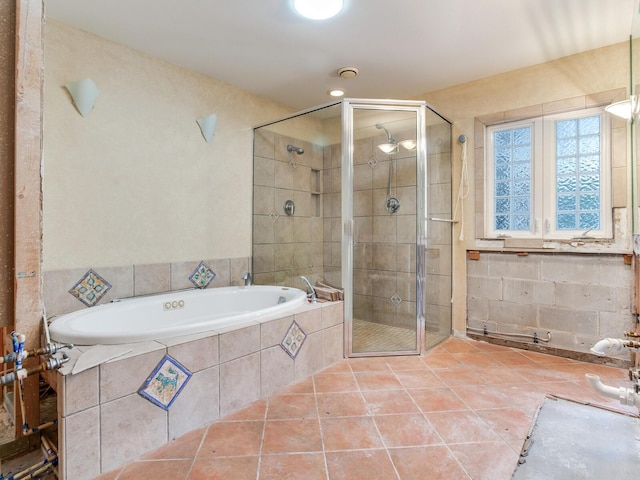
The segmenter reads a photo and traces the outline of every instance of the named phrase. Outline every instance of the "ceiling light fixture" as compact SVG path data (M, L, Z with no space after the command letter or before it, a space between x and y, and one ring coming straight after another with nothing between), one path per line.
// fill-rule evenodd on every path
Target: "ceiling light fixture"
M327 92L331 96L335 97L339 97L344 96L345 93L344 90L340 89L333 89Z
M407 139L399 142L399 145L408 150L413 150L417 147L417 143L416 141L411 139Z
M301 15L307 18L315 20L324 20L335 16L343 9L343 0L293 0L294 9Z

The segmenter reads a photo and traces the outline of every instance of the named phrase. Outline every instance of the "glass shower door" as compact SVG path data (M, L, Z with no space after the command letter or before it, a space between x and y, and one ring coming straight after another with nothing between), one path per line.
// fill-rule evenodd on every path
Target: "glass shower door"
M426 175L426 143L424 137L424 104L410 102L387 105L372 103L351 104L346 101L343 105L344 136L343 141L343 222L345 234L343 244L343 283L349 291L345 292L346 347L348 356L415 354L421 352L424 344L424 290L426 207L425 185Z

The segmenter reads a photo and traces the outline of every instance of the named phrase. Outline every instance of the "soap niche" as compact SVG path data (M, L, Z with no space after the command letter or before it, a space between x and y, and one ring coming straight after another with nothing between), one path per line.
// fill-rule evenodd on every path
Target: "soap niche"
M311 177L310 181L311 189L311 203L312 215L316 217L322 217L321 204L322 206L321 197L321 182L322 184L321 175L321 170L311 169Z

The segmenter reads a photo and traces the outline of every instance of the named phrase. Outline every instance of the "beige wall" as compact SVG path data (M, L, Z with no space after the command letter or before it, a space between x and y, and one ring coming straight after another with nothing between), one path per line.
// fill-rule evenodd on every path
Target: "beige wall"
M458 240L459 224L454 230L454 301L453 324L454 331L463 332L467 315L466 306L466 272L465 259L467 250L482 248L482 242L477 241L475 227L477 206L482 200L476 189L478 178L477 172L482 170L483 157L475 147L482 146L483 141L475 131L477 117L490 116L499 112L509 112L514 115L531 115L531 111L541 111L551 104L557 109L566 100L569 109L578 97L584 98L592 94L625 88L629 83L628 43L623 43L571 56L555 61L486 78L445 89L426 93L417 97L425 100L454 124L453 138L457 140L459 133L468 136L468 152L470 195L464 206L464 240ZM624 170L628 168L626 144L626 134L615 140L617 151L613 162ZM459 142L454 142L453 165L453 193L458 191L461 167L461 148ZM626 188L626 175L616 178L618 188ZM625 132L624 123L614 122L614 126ZM623 231L627 248L629 235ZM628 223L629 218L623 218L621 224ZM614 100L624 100L625 94ZM582 251L588 251L590 247L585 246ZM461 216L457 211L456 218Z
M247 257L251 254L252 160L252 126L291 114L288 108L211 78L200 75L48 19L45 40L45 121L43 178L44 228L44 270L114 266L195 260L205 258ZM91 78L101 92L94 109L83 118L73 106L64 85L87 77ZM195 120L212 113L218 114L218 127L211 143L206 144Z
M201 258L224 258L245 257L251 254L251 212L252 126L292 114L289 109L211 78L205 77L50 20L47 24L45 48L44 229L44 270L63 269L194 260ZM464 203L465 240L457 241L459 225L454 231L454 330L463 332L466 319L466 250L479 247L475 237L476 195L474 174L483 158L474 158L476 145L475 118L502 112L528 112L531 106L538 108L596 93L625 88L628 82L628 45L624 43L417 96L454 123L453 139L463 132L469 139L470 200ZM102 92L93 111L84 119L77 113L62 85L90 76ZM194 120L211 113L218 113L218 130L210 145L204 141ZM454 141L453 192L457 192L460 175L460 146ZM306 124L294 137L316 140ZM626 158L613 159L622 171L628 168ZM626 138L620 138L621 155L626 157ZM627 180L620 176L615 180L621 185ZM628 212L622 212L623 220L629 221Z

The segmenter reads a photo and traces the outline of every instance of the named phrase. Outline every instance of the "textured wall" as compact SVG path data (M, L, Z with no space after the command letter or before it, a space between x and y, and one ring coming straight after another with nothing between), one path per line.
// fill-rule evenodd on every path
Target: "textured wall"
M0 156L0 326L13 326L13 231L14 217L13 213L14 179L14 143L15 79L15 2L6 1L0 3Z
M252 126L293 113L289 109L214 79L203 76L48 19L45 40L44 233L44 269L49 270L190 261L206 258L226 258L247 257L251 254L252 144ZM77 113L63 85L90 77L101 92L93 109L85 118ZM218 114L218 128L211 142L206 144L195 120L212 113Z

